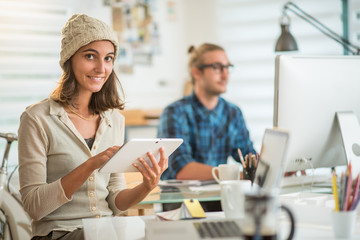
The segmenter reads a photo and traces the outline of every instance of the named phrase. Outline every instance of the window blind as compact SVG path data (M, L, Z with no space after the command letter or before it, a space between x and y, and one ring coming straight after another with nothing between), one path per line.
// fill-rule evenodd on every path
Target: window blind
M279 22L282 12L282 8L286 1L274 0L216 0L217 24L216 29L218 33L220 44L225 47L230 60L236 67L231 74L227 93L223 97L238 105L242 110L256 149L260 151L262 138L265 128L273 127L273 109L275 53L275 43L280 34L280 26ZM299 51L292 54L315 55L339 55L344 54L341 45L327 37L312 26L292 13L287 12L291 20L290 31L298 42ZM320 0L316 1L306 0L293 1L293 2L337 33L342 34L342 23L341 19L342 9L340 0Z
M20 116L27 106L38 101L48 97L51 92L54 88L61 74L61 70L58 63L61 37L61 29L68 16L68 1L56 0L49 1L45 0L14 0L8 1L0 0L0 113L0 132L17 132ZM17 163L17 144L15 142L11 149L10 156L9 167ZM5 141L0 141L0 155L2 159L5 144Z

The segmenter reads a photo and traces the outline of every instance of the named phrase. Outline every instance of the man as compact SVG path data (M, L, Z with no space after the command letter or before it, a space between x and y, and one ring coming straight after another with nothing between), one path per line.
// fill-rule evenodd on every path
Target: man
M216 45L206 43L197 48L190 46L189 51L190 55L189 66L190 73L194 87L193 93L173 103L166 107L160 118L158 133L158 137L170 137L183 138L184 142L169 158L169 168L162 175L162 179L191 179L206 180L213 179L211 172L212 168L217 165L226 163L229 156L232 156L236 161L240 161L238 153L238 147L243 154L256 153L253 147L241 110L235 105L225 100L219 96L226 91L228 81L229 71L233 66L230 62L223 48Z

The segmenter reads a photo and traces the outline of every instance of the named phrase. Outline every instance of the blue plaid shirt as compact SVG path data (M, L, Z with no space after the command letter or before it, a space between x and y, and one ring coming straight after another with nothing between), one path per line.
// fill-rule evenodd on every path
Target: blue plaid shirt
M162 175L162 179L175 179L178 172L187 164L194 161L213 166L216 166L227 162L227 158L231 155L236 161L240 161L236 148L240 148L244 156L250 152L255 153L252 142L249 137L249 132L247 128L241 111L239 107L226 101L220 97L217 106L212 110L208 110L198 99L194 93L186 97L167 106L161 116L158 131L158 137L165 138L183 138L184 142L169 158L169 167Z

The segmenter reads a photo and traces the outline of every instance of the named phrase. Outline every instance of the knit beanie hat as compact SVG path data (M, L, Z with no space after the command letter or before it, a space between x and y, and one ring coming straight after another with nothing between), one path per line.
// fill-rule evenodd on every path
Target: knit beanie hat
M118 47L117 36L110 28L107 24L97 19L88 16L84 14L74 14L66 23L62 30L62 39L61 44L60 59L59 63L62 68L64 68L64 63L74 55L77 50L82 47L94 41L101 40L108 40L112 42L115 49L115 53L114 62L117 55Z

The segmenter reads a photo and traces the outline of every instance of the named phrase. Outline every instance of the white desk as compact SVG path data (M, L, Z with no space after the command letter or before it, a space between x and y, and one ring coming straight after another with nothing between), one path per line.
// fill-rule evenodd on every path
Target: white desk
M296 227L294 239L299 240L315 239L318 240L328 240L335 239L331 224L331 219L330 215L333 208L323 206L327 204L331 205L331 195L320 195L305 193L300 193L297 195L295 194L282 196L280 200L281 201L291 207L296 217ZM118 217L94 219L84 219L85 240L118 239L133 240L135 239L140 240L145 239L145 221L157 221L154 216L143 216L139 217ZM353 239L360 239L360 215L358 215ZM206 213L208 218L223 218L224 216L222 212L212 212L210 213Z
M85 240L119 239L130 240L141 240L145 239L145 221L150 220L154 220L154 216L144 216L140 217L119 217L95 219L88 219L84 220ZM298 222L296 225L295 240L305 240L310 239L323 240L328 240L335 239L331 226L332 225L322 224L304 223ZM353 239L360 239L360 223L358 220L357 223L355 233Z

